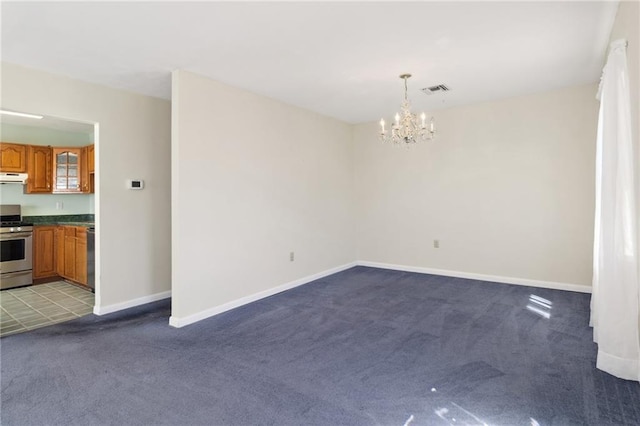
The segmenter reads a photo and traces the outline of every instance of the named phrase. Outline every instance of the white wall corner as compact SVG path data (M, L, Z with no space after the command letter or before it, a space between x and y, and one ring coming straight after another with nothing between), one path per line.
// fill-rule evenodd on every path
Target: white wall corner
M411 266L365 261L356 261L357 265L392 270L420 273L477 280L507 284L568 291L584 293L591 293L591 287L579 284L557 282L527 279L523 278L498 276L475 273L446 270Z
M311 282L324 277L349 269L356 266L356 262L351 262L340 266L322 271L318 273L311 275L247 296L232 301L185 317L177 317L172 315L169 319L169 325L176 328L180 328L233 309L253 302L276 294Z
M93 313L99 316L108 314L130 308L161 300L171 297L171 291L166 291L164 292L158 293L134 299L127 301L105 306L94 306Z

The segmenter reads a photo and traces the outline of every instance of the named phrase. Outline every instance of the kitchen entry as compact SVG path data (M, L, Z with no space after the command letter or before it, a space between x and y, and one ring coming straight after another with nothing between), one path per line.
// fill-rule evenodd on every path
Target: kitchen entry
M90 124L30 114L15 115L0 113L0 189L2 225L0 229L1 256L0 271L0 337L75 318L92 312L95 303L93 274L95 270L94 242L95 234L94 217L95 195L94 125Z

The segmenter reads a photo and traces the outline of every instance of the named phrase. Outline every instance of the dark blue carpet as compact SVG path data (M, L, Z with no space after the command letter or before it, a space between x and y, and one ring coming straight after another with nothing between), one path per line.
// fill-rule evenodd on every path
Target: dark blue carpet
M178 330L167 325L170 308L168 300L102 317L93 316L1 339L2 402L0 418L2 425L254 425L478 425L581 425L640 424L640 383L620 380L594 368L596 350L588 324L590 295L469 280L357 267Z

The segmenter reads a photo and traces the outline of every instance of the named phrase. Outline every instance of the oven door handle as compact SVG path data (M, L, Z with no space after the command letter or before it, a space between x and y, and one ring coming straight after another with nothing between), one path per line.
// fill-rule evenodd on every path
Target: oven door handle
M28 270L24 271L8 272L3 272L2 275L3 278L9 278L17 276L31 274L32 272L32 270Z
M12 233L0 234L0 239L1 241L10 240L32 237L32 232L14 232L16 233Z

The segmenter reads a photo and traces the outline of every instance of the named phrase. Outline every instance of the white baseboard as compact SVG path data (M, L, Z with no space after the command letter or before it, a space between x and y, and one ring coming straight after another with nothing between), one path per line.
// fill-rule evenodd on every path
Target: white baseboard
M229 302L185 317L179 317L171 316L169 319L169 324L174 327L179 328L186 326L221 313L270 296L308 283L310 282L356 266L356 262L352 262L347 264L333 268L308 276L247 296Z
M470 279L518 285L587 293L591 293L591 287L585 285L499 276L412 266L365 261L357 261L336 267L286 283L282 285L229 302L186 317L179 317L171 316L168 323L174 327L179 328L244 305L302 285L313 281L356 266L364 266L385 269ZM95 306L93 311L94 315L104 315L137 306L171 297L171 290L160 293L102 307Z
M171 290L130 300L123 302L105 306L94 306L93 314L97 315L104 315L130 308L149 303L164 299L171 297Z
M536 280L521 278L497 276L484 274L463 272L430 268L409 266L366 261L356 261L357 265L385 269L445 276L462 278L502 283L543 288L553 289L586 293L591 293L592 289L588 286L577 284L547 281Z

